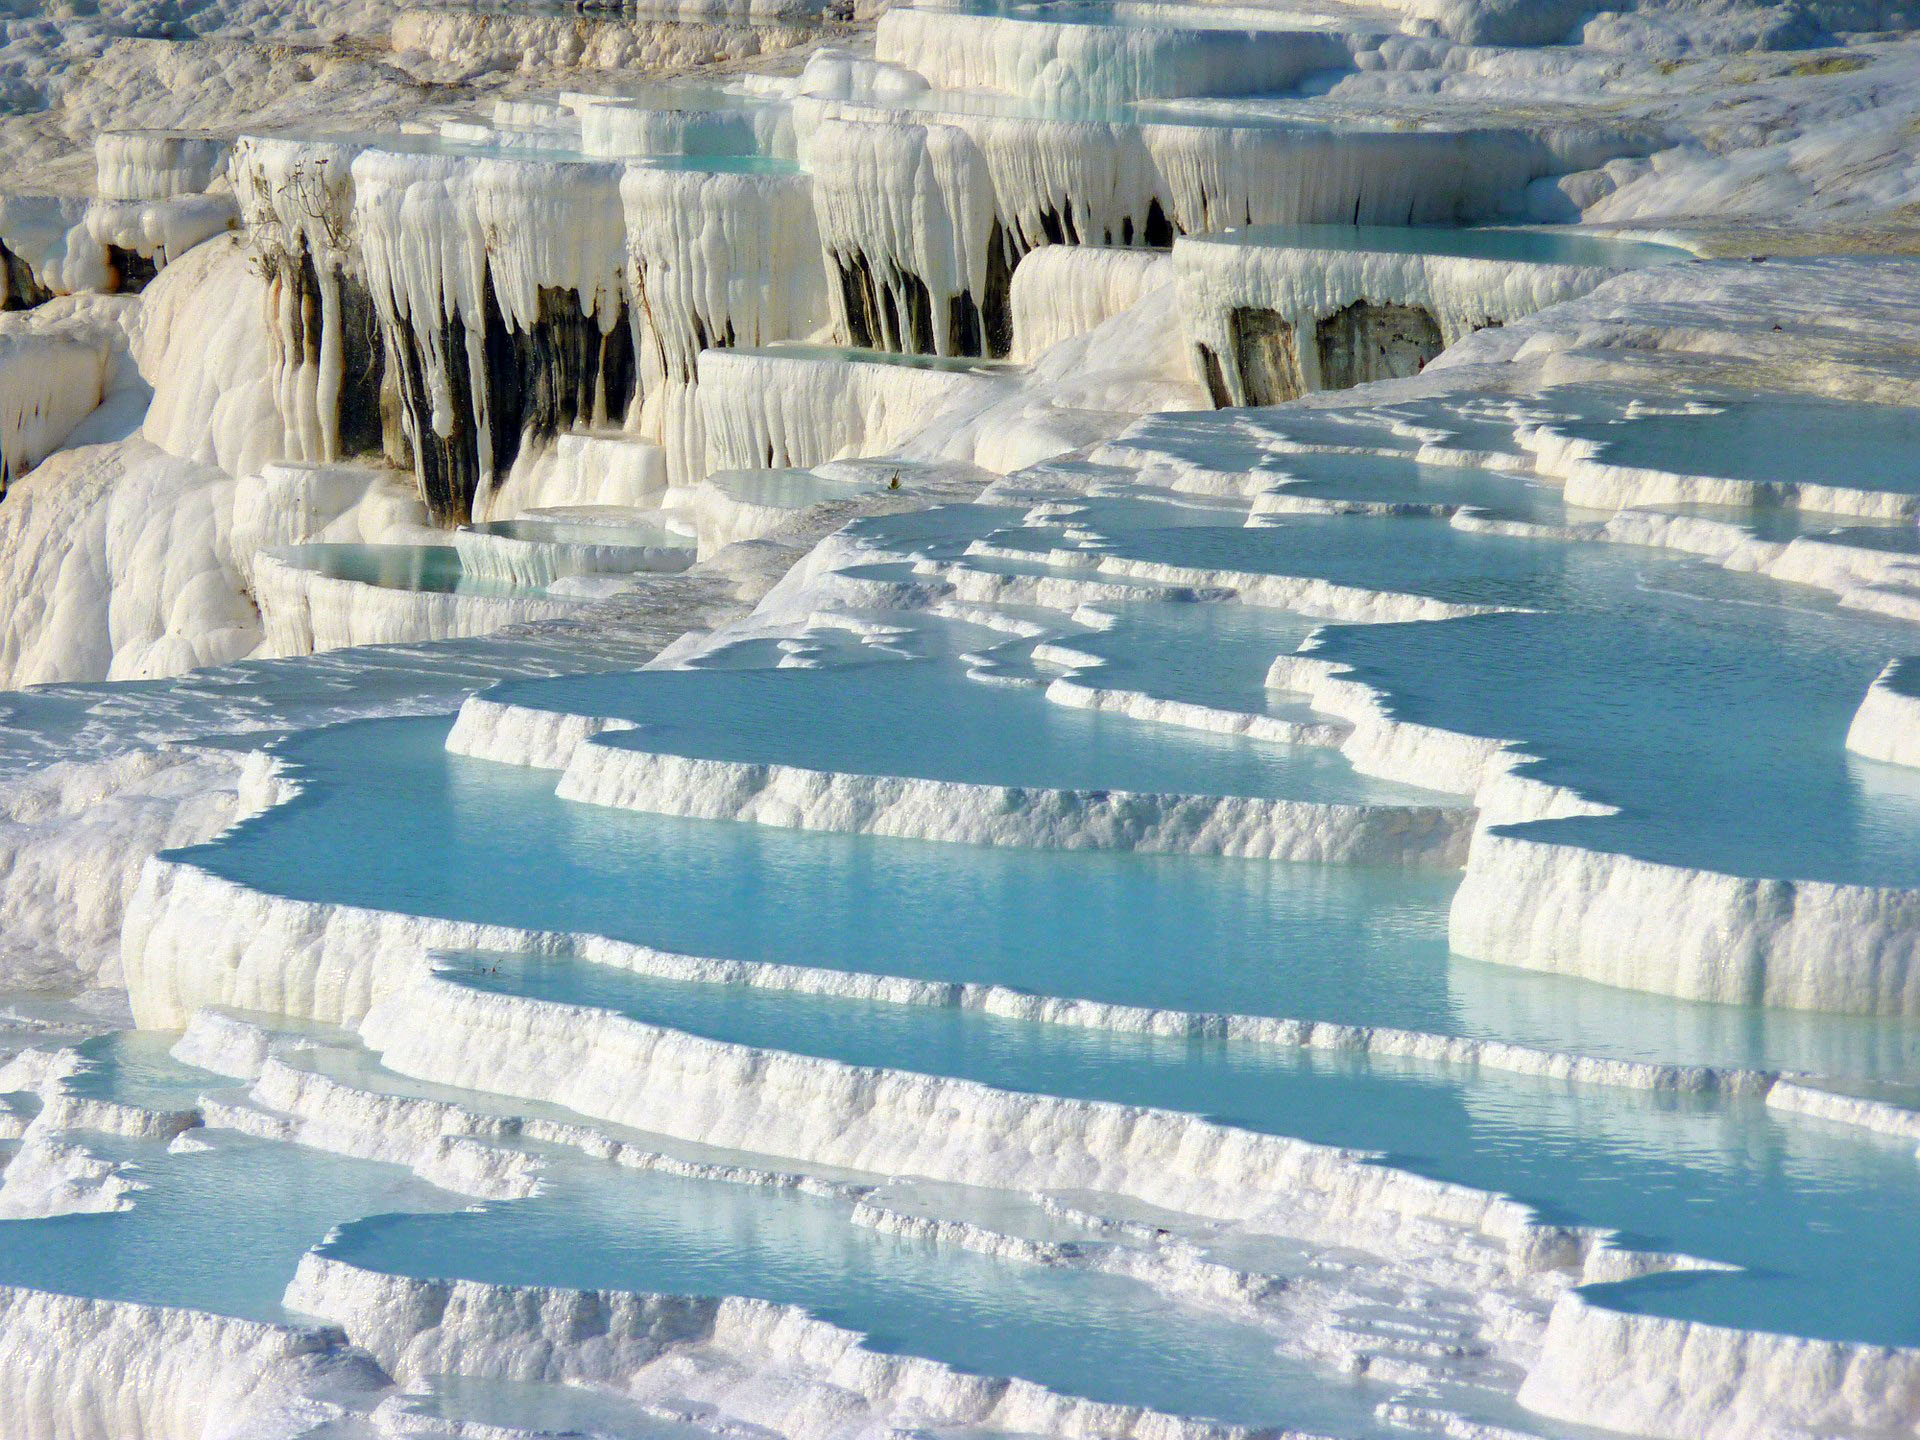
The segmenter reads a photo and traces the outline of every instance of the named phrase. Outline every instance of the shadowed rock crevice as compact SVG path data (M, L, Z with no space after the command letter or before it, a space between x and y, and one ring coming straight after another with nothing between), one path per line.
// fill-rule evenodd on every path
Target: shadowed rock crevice
M1234 310L1228 318L1234 361L1245 404L1257 406L1281 403L1299 398L1306 388L1300 365L1295 326L1273 310L1243 307Z
M154 258L120 246L108 245L105 250L111 278L110 289L118 293L135 294L142 292L158 274L159 264Z
M32 308L52 298L52 292L42 285L31 267L24 259L0 241L0 312Z
M623 303L605 331L573 290L541 288L530 328L518 329L505 317L489 279L484 295L485 328L478 347L482 371L475 376L467 326L458 314L450 315L431 341L407 323L392 327L385 341L423 498L435 522L448 527L468 522L483 482L505 477L527 442L543 440L575 426L619 424L637 394L637 367L628 310ZM446 377L445 412L437 414L430 380L429 345L436 351Z
M1423 307L1359 301L1317 322L1316 340L1322 389L1337 390L1381 380L1407 378L1417 374L1445 348L1442 333L1433 315Z

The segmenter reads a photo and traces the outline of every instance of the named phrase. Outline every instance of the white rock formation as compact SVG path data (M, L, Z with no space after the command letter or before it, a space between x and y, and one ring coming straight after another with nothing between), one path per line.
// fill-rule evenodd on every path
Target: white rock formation
M1177 276L1166 256L1153 251L1114 247L1080 246L1048 246L1032 251L1021 260L1011 279L1010 301L1015 360L1030 364L1061 343L1092 330L1139 303L1147 291L1172 282Z
M0 485L25 474L66 441L77 424L97 407L103 397L113 359L111 350L64 336L0 334Z
M1473 812L1411 805L1334 804L1294 800L1051 789L826 772L792 766L704 760L589 742L575 747L556 792L564 799L671 815L963 843L1231 855L1296 862L1449 868L1461 861Z
M530 591L525 596L393 588L328 575L299 563L297 549L261 551L252 560L253 592L260 610L265 655L296 656L349 647L451 639L485 635L518 624L578 614L580 603Z
M208 242L168 267L143 296L135 356L155 393L141 433L160 449L235 476L257 472L267 463L294 455L287 442L288 424L280 409L272 333L262 321L269 307L266 286L244 244L237 237Z
M1920 670L1911 660L1892 660L1870 687L1848 731L1847 749L1871 759L1912 766L1920 766L1920 696L1915 695L1910 677Z
M282 1327L183 1310L58 1295L6 1286L0 1289L0 1392L14 1398L7 1410L8 1435L23 1440L124 1440L130 1433L158 1440L212 1440L244 1433L287 1433L291 1415L277 1412L306 1395L373 1396L386 1380L364 1354L348 1348L339 1330ZM307 1402L309 1422L328 1410Z
M259 619L243 592L229 544L233 482L221 472L133 438L114 446L91 446L57 453L12 486L0 511L0 547L11 559L0 575L0 675L14 686L52 681L160 676L243 657L260 641Z

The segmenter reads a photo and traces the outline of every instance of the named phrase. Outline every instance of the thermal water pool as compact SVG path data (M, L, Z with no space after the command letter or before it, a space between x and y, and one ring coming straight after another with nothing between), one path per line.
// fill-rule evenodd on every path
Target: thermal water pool
M1452 876L1356 867L1309 867L1112 852L1058 852L917 842L651 815L561 802L553 775L446 754L447 719L352 724L291 738L278 747L303 793L209 846L178 852L179 858L272 894L550 930L598 933L688 953L998 983L1151 1005L1297 1013L1318 1008L1439 1023L1445 1019L1444 910ZM445 856L493 857L449 868ZM1286 957L1288 977L1276 984L1275 957ZM1167 955L1191 956L1190 966L1168 967Z
M531 543L545 543L627 549L691 549L691 539L669 530L662 521L643 512L615 515L611 513L570 515L558 515L535 512L507 520L475 522L463 527L462 533L493 536Z
M1719 569L1687 556L1635 547L1473 534L1425 517L1289 516L1267 526L1141 528L1137 509L1108 511L1096 499L1080 525L1100 533L1099 555L1229 571L1298 576L1532 611L1406 625L1329 627L1318 639L1316 658L1352 664L1357 678L1383 690L1396 716L1465 733L1511 739L1541 758L1527 772L1622 809L1618 816L1548 822L1533 831L1666 863L1739 874L1892 886L1920 886L1920 774L1848 755L1843 740L1855 708L1886 661L1920 647L1920 629L1841 610L1816 592ZM1048 552L1048 533L1012 528L992 532L994 547Z
M1064 667L1078 683L1105 689L1132 690L1157 698L1310 724L1327 720L1300 696L1267 686L1267 675L1275 656L1294 652L1319 626L1319 622L1287 611L1242 605L1149 601L1103 601L1076 614L1075 619L1098 627L1068 635L1062 643L1067 651L1101 663L1069 665L1064 657L1038 665L1021 660L1034 647L1012 643L991 657L997 670L1043 683Z
M1595 512L1569 511L1557 488L1523 475L1470 467L1427 464L1406 457L1328 453L1305 453L1270 457L1265 464L1281 475L1255 503L1255 514L1274 507L1273 501L1290 497L1414 508L1427 507L1440 514L1468 507L1480 508L1499 518L1562 525L1578 520L1603 518Z
M88 1132L77 1136L89 1151L122 1167L139 1185L125 1211L0 1221L0 1283L105 1299L178 1307L277 1323L295 1320L281 1301L299 1258L342 1222L372 1213L452 1210L465 1202L395 1166L219 1131L194 1129L187 1150L170 1149L168 1142ZM192 1110L204 1093L238 1099L237 1081L180 1063L167 1054L175 1036L120 1032L82 1043L85 1068L59 1083L72 1095L164 1110Z
M470 574L457 547L449 545L389 545L337 542L293 546L268 552L293 567L329 577L393 590L515 598L530 592L523 587Z
M685 1179L657 1172L634 1172L555 1153L547 1159L545 1194L418 1223L407 1215L376 1216L346 1224L320 1248L325 1256L384 1272L510 1284L693 1295L744 1295L802 1307L817 1318L864 1333L872 1350L938 1359L974 1373L1031 1379L1061 1393L1225 1420L1319 1428L1362 1437L1390 1433L1370 1415L1380 1392L1337 1380L1281 1358L1261 1330L1164 1299L1139 1282L1084 1270L1006 1261L850 1224L845 1203L785 1189Z
M275 1323L300 1320L281 1301L300 1258L341 1223L372 1213L455 1209L466 1201L422 1183L402 1168L228 1133L207 1132L192 1153L170 1154L166 1142L84 1134L87 1150L130 1169L142 1185L128 1211L25 1220L0 1219L0 1283L86 1297L176 1307Z
M1653 1313L1816 1336L1902 1344L1920 1343L1920 1302L1909 1287L1873 1283L1889 1269L1920 1273L1920 1228L1911 1223L1920 1182L1909 1141L1771 1112L1759 1100L1572 1085L1527 1076L1212 1039L1176 1039L1030 1023L949 1009L786 994L744 987L654 980L592 963L490 956L447 959L441 974L476 989L612 1010L636 1019L737 1044L816 1055L857 1065L971 1079L1004 1089L1185 1111L1241 1128L1382 1152L1387 1162L1429 1176L1521 1198L1551 1221L1616 1226L1627 1245L1676 1251L1748 1269L1610 1292L1613 1301Z
M571 1385L545 1385L451 1375L424 1377L431 1389L397 1398L392 1403L401 1415L424 1422L418 1433L437 1434L452 1426L472 1423L530 1431L541 1436L616 1437L620 1440L711 1440L712 1431L664 1418L619 1395L603 1390Z
M689 953L1006 983L1047 992L1207 1009L1361 1018L1425 1029L1473 1029L1442 942L1447 887L1359 870L989 851L588 812L553 799L545 777L435 754L437 728L397 721L296 738L282 747L306 793L190 859L271 893L549 929L597 931ZM1219 1044L1156 1041L967 1014L655 982L572 964L515 971L499 984L516 994L558 975L550 1000L608 1002L696 1034L919 1072L962 1075L1023 1091L1192 1108L1243 1126L1384 1149L1410 1168L1524 1196L1555 1217L1624 1226L1631 1238L1755 1267L1609 1293L1609 1302L1671 1314L1890 1343L1920 1339L1902 1288L1870 1282L1910 1262L1911 1144L1774 1113L1747 1099L1698 1101L1376 1061L1359 1065L1274 1049L1221 1060ZM1098 499L1013 526L1005 510L971 518L973 537L1046 559L1057 546L1232 572L1321 573L1355 583L1526 605L1537 611L1428 624L1325 629L1316 655L1348 636L1417 638L1497 622L1612 623L1567 691L1539 678L1477 696L1474 703L1540 710L1547 761L1571 766L1605 742L1616 779L1629 753L1667 764L1690 720L1742 702L1761 711L1742 740L1791 794L1812 796L1811 838L1748 837L1757 855L1824 853L1867 874L1901 875L1899 794L1869 793L1885 824L1834 855L1830 773L1845 715L1905 628L1846 616L1797 592L1658 551L1472 536L1424 519L1307 519L1263 527L1151 523L1164 510L1210 519L1205 508ZM829 716L829 695L855 700L820 723L842 756L870 758L860 727L893 701L861 692L857 677L904 673L931 660L768 672L737 666L609 681L612 693L662 682L675 698L654 712L708 744L713 724L758 726L753 744L818 744L753 716L790 716L775 697L821 688L813 713ZM1912 1073L1906 1025L1727 1010L1711 1056L1777 1064L1795 1053ZM1563 1043L1591 1054L1623 1043L1643 1054L1685 1027L1686 1006L1568 984ZM954 553L969 546L967 517L950 514L897 526L911 548ZM1595 709L1596 688L1621 675L1631 691L1624 715ZM448 852L502 858L479 875L437 863ZM1311 893L1332 898L1332 932L1299 903ZM1806 709L1814 722L1776 726L1765 707ZM1561 647L1507 662L1540 665L1585 651ZM567 703L589 708L599 686L581 681ZM1713 840L1710 819L1679 840ZM605 980L617 997L576 988Z
M800 510L819 504L846 500L879 488L875 481L825 475L806 469L761 469L723 471L708 475L703 482L714 487L728 498L740 504L784 510Z
M1206 857L966 846L687 819L569 804L554 796L554 775L447 755L444 718L351 724L292 738L278 747L303 793L275 810L177 858L274 895L552 931L596 933L682 953L946 980L969 980L1134 1005L1298 1017L1510 1038L1589 1053L1892 1077L1920 1068L1920 1031L1902 1021L1682 1004L1601 986L1450 961L1444 937L1453 876L1362 867L1289 865Z
M283 1307L282 1293L307 1250L369 1269L419 1277L679 1295L745 1295L803 1308L818 1318L864 1334L872 1350L924 1356L974 1373L1029 1378L1061 1393L1232 1420L1332 1427L1355 1437L1387 1434L1370 1413L1381 1392L1282 1358L1259 1328L1167 1299L1140 1282L1091 1270L1009 1261L853 1224L845 1201L787 1189L635 1171L549 1147L531 1146L543 1166L540 1195L470 1207L391 1166L220 1131L192 1131L193 1149L174 1154L163 1143L86 1134L88 1149L127 1167L143 1186L126 1212L0 1222L0 1282L62 1293L181 1307L281 1323L302 1318ZM73 1081L91 1095L133 1103L232 1090L234 1083L167 1059L159 1036L111 1037L89 1047L94 1071Z
M1337 751L1318 746L1284 745L1189 730L1164 731L1130 718L1051 705L1037 688L979 685L951 660L910 659L801 668L643 671L583 687L564 681L494 691L491 698L635 720L641 728L605 734L600 745L713 760L792 765L843 773L906 776L989 785L1273 797L1333 803L1459 807L1460 798L1358 775Z
M1912 496L1920 493L1920 413L1905 407L1798 396L1705 394L1689 405L1582 416L1578 407L1590 392L1584 386L1548 392L1545 403L1556 408L1573 401L1570 416L1552 420L1553 431L1592 444L1596 463L1682 475L1733 479L1792 489L1815 484Z
M1691 261L1694 253L1678 246L1560 227L1331 225L1327 224L1245 226L1194 237L1196 243L1236 247L1433 256L1498 261L1524 265L1546 264L1608 269L1624 269Z

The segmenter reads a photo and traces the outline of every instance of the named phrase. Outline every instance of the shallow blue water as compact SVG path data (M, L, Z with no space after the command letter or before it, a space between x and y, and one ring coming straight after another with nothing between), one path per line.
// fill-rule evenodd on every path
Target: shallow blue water
M1701 504L1674 504L1642 507L1657 512L1686 515L1738 525L1762 540L1783 543L1805 536L1855 548L1895 552L1920 552L1920 529L1909 519L1884 520L1847 518L1844 524L1836 523L1837 517L1792 506L1771 506L1756 508Z
M1188 565L1307 576L1464 602L1528 607L1541 613L1481 616L1437 624L1329 627L1316 653L1355 666L1358 677L1386 691L1396 715L1466 733L1512 739L1543 758L1532 772L1623 809L1618 817L1553 822L1534 831L1657 861L1747 875L1897 886L1920 885L1920 773L1852 758L1843 746L1852 713L1886 660L1920 647L1920 628L1839 610L1816 592L1721 570L1681 555L1636 547L1478 536L1423 517L1285 517L1271 527L1143 528L1132 511L1099 511L1096 522L1116 554ZM1006 530L995 540L1046 546L1046 533Z
M457 594L509 596L526 593L516 587L477 578L466 573L458 550L450 545L390 545L328 542L286 547L273 553L294 567L313 571L329 577L397 590Z
M407 1397L402 1403L404 1413L433 1421L472 1423L528 1429L547 1434L578 1436L617 1436L621 1440L711 1440L712 1431L659 1418L626 1397L609 1391L562 1384L540 1384L478 1379L456 1375L426 1376L431 1392Z
M692 549L695 541L668 529L661 523L649 522L638 517L618 521L552 518L526 514L515 519L474 523L464 528L476 533L497 535L523 541L585 545Z
M1016 524L1025 512L1023 506L950 504L886 516L862 518L849 523L842 532L854 540L891 553L945 557L963 552L967 544L1001 525Z
M951 660L919 659L786 669L661 670L576 682L566 679L498 688L493 697L552 709L622 717L640 722L640 730L608 734L598 744L718 760L797 765L811 769L1003 785L1160 793L1250 795L1345 803L1460 805L1460 798L1360 776L1338 751L1181 729L1050 704L1038 688L979 684Z
M1909 521L1880 525L1857 525L1827 529L1811 523L1803 532L1830 544L1908 555L1920 555L1920 528Z
M125 1164L143 1185L130 1212L0 1222L0 1283L278 1321L292 1318L279 1301L301 1255L311 1248L375 1269L420 1276L698 1295L747 1295L804 1307L824 1319L868 1334L875 1349L933 1357L979 1373L1024 1376L1071 1393L1227 1418L1335 1426L1345 1435L1377 1435L1369 1412L1379 1394L1280 1359L1257 1330L1174 1304L1134 1281L995 1259L851 1225L844 1203L774 1189L637 1173L565 1152L543 1150L545 1189L537 1198L474 1209L392 1167L212 1130L192 1136L205 1150L173 1155L160 1143L86 1134L89 1150ZM73 1084L82 1092L134 1103L169 1103L231 1084L168 1058L169 1036L148 1033L89 1042L96 1069ZM422 1405L423 1412L626 1420L611 1407L541 1390L508 1393L454 1384L447 1403Z
M1453 876L1127 853L1034 851L837 835L737 823L682 820L558 801L554 775L449 756L442 747L448 720L372 721L291 738L280 747L307 788L299 797L211 845L178 853L211 870L279 894L540 928L601 933L690 953L1004 983L1043 991L1189 1008L1445 1017L1444 912Z
M1494 399L1460 402L1450 397L1443 401L1415 401L1362 409L1303 409L1287 406L1216 412L1155 414L1136 423L1119 444L1210 470L1247 474L1283 470L1313 454L1351 452L1413 460L1425 445L1433 444L1479 456L1522 456L1515 434L1519 405L1512 400Z
M1605 464L1788 485L1819 484L1904 494L1920 494L1920 409L1807 397L1705 396L1719 410L1703 414L1654 414L1621 419L1611 415L1555 421L1555 429L1602 445L1597 458ZM1582 390L1549 392L1551 405L1572 399L1577 417Z
M1532 264L1552 264L1587 267L1634 268L1693 260L1692 253L1679 247L1553 227L1531 229L1465 226L1279 225L1250 227L1199 237L1200 243L1255 247L1448 256Z
M1523 833L1677 865L1752 876L1910 887L1920 884L1920 773L1848 755L1843 741L1855 707L1890 651L1852 646L1823 624L1738 627L1731 635L1712 621L1702 627L1629 617L1516 616L1453 622L1420 636L1340 630L1325 637L1324 654L1356 664L1359 677L1382 685L1397 697L1399 714L1471 733L1509 735L1545 758L1527 771L1623 808L1620 816L1541 822ZM1458 685L1444 693L1428 680L1436 666L1450 667ZM1780 611L1757 611L1754 616L1779 621ZM1496 695L1528 697L1524 707Z
M447 720L368 721L292 738L280 747L306 788L299 797L210 845L178 853L207 869L275 894L534 928L601 933L686 953L1015 986L1046 993L1173 1008L1284 1015L1481 1034L1598 1053L1892 1076L1920 1067L1920 1029L1902 1022L1694 1005L1448 958L1445 940L1452 876L1174 856L1023 850L882 839L663 817L559 802L551 774L463 759L443 751Z
M90 1134L80 1138L97 1155L139 1166L132 1176L146 1184L130 1211L35 1220L0 1220L0 1284L28 1286L60 1293L190 1308L267 1321L288 1320L280 1300L301 1256L340 1223L373 1213L451 1209L465 1202L416 1180L405 1169L222 1132L195 1132L208 1150L172 1156L161 1143ZM225 1086L224 1079L208 1076L211 1087Z
M844 499L879 488L875 484L821 475L811 470L778 469L722 471L709 475L707 481L730 497L742 503L785 509L799 509L829 501Z
M1288 612L1229 604L1132 602L1123 604L1104 603L1098 608L1118 618L1113 628L1074 635L1064 642L1074 650L1103 658L1108 663L1076 671L1077 678L1099 687L1142 691L1155 697L1252 713L1263 713L1303 722L1328 719L1288 692L1267 690L1265 679L1275 657L1294 651L1319 623Z
M87 1066L61 1083L69 1093L87 1098L110 1099L156 1111L193 1109L202 1095L224 1090L245 1089L241 1081L202 1070L174 1059L170 1051L178 1037L166 1032L116 1031L85 1040L76 1047Z
M1382 1434L1370 1412L1380 1392L1320 1375L1280 1358L1257 1330L1169 1302L1139 1283L1099 1274L996 1260L953 1247L895 1237L849 1224L844 1204L788 1191L688 1180L552 1155L545 1195L452 1216L379 1216L347 1223L322 1252L376 1270L433 1277L696 1295L738 1294L804 1307L817 1317L866 1334L874 1350L934 1357L976 1373L1020 1376L1072 1394L1218 1418L1332 1427L1345 1436Z
M438 751L444 724L382 721L292 738L282 747L308 788L301 798L192 856L207 867L277 893L542 928L595 931L693 953L998 983L1127 1002L1309 1016L1485 1034L1594 1052L1812 1067L1868 1077L1912 1074L1914 1026L1694 1007L1450 961L1443 940L1448 883L1416 877L1166 857L1008 852L689 822L561 804L549 775L463 761ZM1886 657L1912 647L1912 628L1837 613L1815 597L1661 552L1468 535L1427 519L1285 519L1268 529L1220 524L1204 507L1095 498L1079 514L1015 529L1019 511L949 511L870 524L875 542L950 556L995 525L994 541L1042 549L1067 541L1183 564L1297 574L1537 609L1436 625L1326 628L1318 653L1358 665L1405 716L1526 742L1543 774L1624 806L1623 816L1536 828L1586 827L1593 843L1715 868L1920 884L1920 778L1848 760L1839 744L1855 703ZM1885 1276L1913 1274L1920 1257L1911 1145L1768 1113L1762 1106L1540 1084L1523 1078L1021 1025L944 1012L647 982L578 965L508 966L471 982L600 1005L725 1039L983 1080L1023 1090L1178 1107L1262 1130L1384 1150L1411 1169L1535 1201L1552 1217L1624 1227L1632 1241L1749 1265L1751 1272L1607 1288L1607 1301L1654 1313L1880 1342L1920 1343L1920 1301ZM860 768L945 765L968 778L1110 774L1189 763L1162 730L1141 750L1056 740L1037 694L973 684L939 659L779 671L748 668L759 651L717 668L526 687L568 708L642 715L687 752ZM1237 620L1207 666L1187 614L1123 605L1119 626L1068 642L1112 659L1096 676L1215 703L1265 704L1255 666L1295 637L1291 616ZM391 1264L528 1265L507 1230L592 1254L581 1203L496 1221L377 1221L342 1238ZM663 1289L711 1264L722 1288L801 1284L779 1268L742 1272L696 1230L643 1245L628 1284ZM806 1286L773 1294L846 1318L870 1293L814 1260ZM963 1345L978 1322L915 1313L903 1332L918 1344ZM1030 1362L1032 1331L977 1363ZM493 1222L502 1238L441 1238ZM1086 1354L1060 1361L1082 1391ZM1193 757L1191 775L1220 776L1221 764ZM1241 1404L1235 1378L1205 1392ZM1008 696L1041 706L1015 723ZM1167 1403L1206 1411L1177 1388Z
M1519 1076L1206 1040L1175 1040L1015 1022L950 1010L804 997L735 987L654 981L592 964L486 957L487 970L455 958L443 972L474 988L597 1007L729 1042L822 1055L856 1064L967 1078L1006 1089L1181 1110L1247 1129L1381 1151L1398 1167L1527 1200L1551 1220L1620 1227L1631 1243L1741 1264L1756 1273L1645 1293L1631 1286L1617 1292L1649 1312L1814 1335L1889 1343L1920 1344L1920 1295L1907 1286L1875 1283L1887 1273L1920 1273L1920 1179L1909 1142L1773 1114L1757 1101L1724 1101L1543 1082Z
M1076 1394L1233 1418L1335 1426L1348 1435L1379 1434L1368 1413L1378 1394L1279 1359L1257 1330L1175 1304L1136 1282L986 1257L851 1225L845 1204L774 1189L635 1172L562 1151L541 1150L546 1188L537 1198L474 1209L392 1167L215 1131L193 1133L207 1151L171 1155L162 1144L86 1134L89 1150L137 1168L128 1172L146 1184L127 1213L0 1222L0 1284L192 1308L270 1321L291 1319L279 1301L301 1255L310 1248L379 1270L420 1276L698 1295L746 1295L803 1306L822 1318L870 1334L875 1348L939 1359L979 1373L1022 1375ZM149 1034L90 1045L98 1067L80 1089L134 1103L158 1103L231 1083L168 1059L169 1036ZM570 1414L563 1395L455 1391L455 1412Z
M1474 506L1501 517L1564 525L1569 517L1558 488L1515 474L1464 467L1423 464L1406 457L1311 453L1273 457L1268 463L1295 478L1281 484L1282 493L1332 499L1450 507Z

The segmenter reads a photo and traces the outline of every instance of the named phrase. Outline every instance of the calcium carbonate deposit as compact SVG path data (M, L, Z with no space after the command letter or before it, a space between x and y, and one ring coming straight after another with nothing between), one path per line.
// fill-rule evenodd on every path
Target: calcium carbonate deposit
M0 1440L1591 1440L1888 1440L1920 1431L1920 3L1843 0L668 0L664 5L335 0L0 1Z

